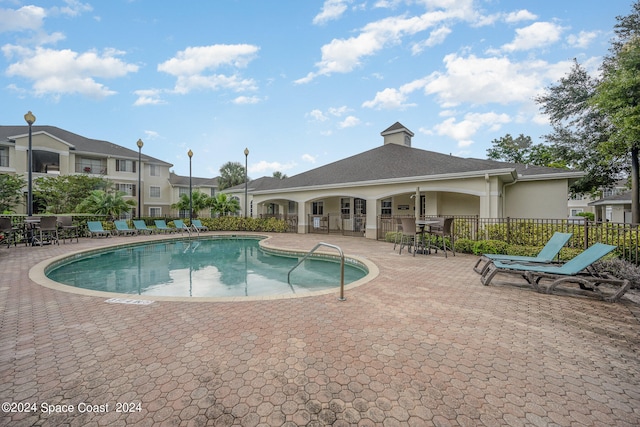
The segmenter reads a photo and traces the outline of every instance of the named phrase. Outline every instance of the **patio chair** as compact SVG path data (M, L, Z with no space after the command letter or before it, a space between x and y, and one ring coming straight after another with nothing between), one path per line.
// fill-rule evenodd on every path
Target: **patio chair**
M33 244L38 244L43 247L45 240L50 243L59 245L58 227L57 216L43 216L40 221L35 230L39 236L39 239L34 239Z
M194 219L191 221L191 225L196 231L200 232L204 232L209 230L208 227L204 226L199 219Z
M77 243L79 236L79 230L77 225L73 224L72 217L70 216L62 216L58 218L58 223L61 234L63 238L63 243L66 243L66 238L70 238L70 242L75 237Z
M177 219L173 221L176 228L176 230L180 231L182 235L185 231L190 235L191 233L191 229L188 227L187 227L183 220L182 220Z
M4 236L4 240L9 248L12 241L15 247L16 245L17 247L18 237L19 236L24 239L21 228L14 226L10 218L0 218L0 231ZM25 239L25 244L29 243Z
M154 233L154 230L147 227L145 221L143 220L133 220L134 227L139 234L149 234L149 235Z
M493 261L525 263L551 263L555 258L559 257L559 252L569 240L572 236L572 233L567 233L555 232L536 257L526 256L520 256L497 254L483 254L478 260L474 267L474 271L482 275Z
M427 244L430 250L432 248L437 252L441 248L447 258L447 251L451 251L455 257L455 253L453 235L453 226L454 218L450 217L448 218L437 218L438 222L439 223L430 225L427 233L429 234L429 240ZM447 245L447 239L448 238L449 242ZM440 241L441 245L436 242ZM433 237L433 243L431 242Z
M136 230L130 228L126 220L115 220L114 223L115 229L115 233L118 235L132 235L136 234Z
M413 255L415 255L420 245L424 251L426 249L422 238L422 234L417 232L416 222L415 218L401 218L401 222L402 232L399 253L400 255L404 246L408 246L408 251L411 252L411 248L413 245Z
M172 233L176 231L178 231L174 228L168 227L165 220L154 220L155 226L156 224L156 229L158 232L167 233Z
M87 221L88 230L90 234L91 239L94 235L99 236L109 237L112 233L108 230L104 230L104 229L101 222L99 221Z
M606 274L602 275L589 270L593 263L613 251L617 246L596 243L569 261L561 265L541 264L526 264L508 263L500 261L494 261L481 277L482 284L486 286L490 284L495 276L500 273L508 275L515 275L520 276L537 291L550 294L560 286L571 283L578 284L581 291L589 291L602 297L605 301L616 302L630 287L629 280L616 278ZM599 286L604 283L620 287L614 294L604 294ZM540 283L543 280L550 280L550 282L544 289Z

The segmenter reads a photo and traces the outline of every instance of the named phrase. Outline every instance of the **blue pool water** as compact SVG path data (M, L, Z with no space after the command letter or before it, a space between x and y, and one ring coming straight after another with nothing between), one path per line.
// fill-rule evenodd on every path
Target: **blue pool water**
M188 297L224 297L298 294L327 289L340 289L340 262L335 260L312 258L306 260L291 273L291 285L287 280L288 271L298 262L298 258L273 253L260 249L257 238L237 238L233 237L190 240L167 240L123 247L71 257L55 264L46 271L47 277L59 283L92 290L137 295ZM366 269L345 262L345 285L366 276Z

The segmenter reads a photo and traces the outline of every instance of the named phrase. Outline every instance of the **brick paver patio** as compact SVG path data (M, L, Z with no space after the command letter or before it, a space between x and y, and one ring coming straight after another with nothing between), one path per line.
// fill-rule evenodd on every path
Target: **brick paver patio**
M110 304L102 297L80 295L46 288L28 279L29 269L46 258L81 249L150 237L83 239L78 243L57 246L0 248L0 402L14 403L0 413L0 424L14 426L49 425L53 426L200 425L278 426L282 425L389 426L640 426L640 306L626 298L616 305L582 297L544 295L519 287L482 286L472 267L477 257L462 254L454 257L398 255L389 243L337 236L277 234L269 241L272 246L310 250L319 240L341 246L346 255L365 257L380 267L377 279L346 292L347 301L337 301L337 293L279 300L231 302L156 301L149 305Z

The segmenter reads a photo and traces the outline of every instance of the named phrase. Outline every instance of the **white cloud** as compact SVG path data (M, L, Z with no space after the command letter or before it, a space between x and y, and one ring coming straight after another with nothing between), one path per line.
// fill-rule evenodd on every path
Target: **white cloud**
M309 154L303 154L301 157L303 161L308 163L315 164L316 162L316 157Z
M331 20L339 19L342 15L347 9L347 4L352 2L350 0L325 0L321 12L313 18L313 23L318 25L323 24Z
M346 106L342 106L340 107L331 107L328 109L328 113L336 117L340 117L347 113L349 110Z
M252 104L257 104L262 100L259 98L254 96L250 97L244 96L240 96L231 101L235 104L241 105Z
M341 128L345 128L352 127L356 126L361 123L360 119L354 116L348 116L341 122L337 125Z
M19 61L9 65L6 70L7 76L18 76L33 81L33 90L37 96L49 94L59 95L64 94L79 94L95 98L102 98L116 93L94 79L98 78L113 79L138 71L138 66L124 62L119 58L124 52L108 48L101 53L92 50L81 54L68 49L60 50L38 48L34 50L26 49L15 49L9 46L3 46L3 52L12 54L19 53L21 57Z
M254 174L256 173L261 174L277 171L284 171L292 169L298 165L294 162L286 163L285 164L278 162L269 162L262 160L257 163L253 164L248 167L248 172Z
M425 94L436 94L442 107L446 108L466 102L479 105L491 103L508 104L514 102L530 102L539 91L556 78L559 69L568 70L570 65L569 61L550 64L545 61L533 60L514 62L505 57L495 57L479 58L473 55L462 57L452 53L444 58L446 72L434 72L426 78Z
M560 39L561 34L564 29L560 26L550 22L536 22L527 27L516 29L516 35L513 41L502 46L502 49L509 52L534 49L547 46L556 42Z
M197 89L210 89L214 90L224 88L239 92L256 89L256 82L252 79L241 78L237 75L214 74L213 71L223 67L244 68L255 58L259 48L256 46L246 44L218 45L191 47L177 53L176 56L158 65L157 70L178 77L174 89L176 93L185 94Z
M321 48L321 59L316 65L317 71L308 73L307 76L294 81L298 84L308 83L318 76L336 73L348 73L361 65L362 58L373 55L386 47L400 43L403 38L426 30L445 20L455 18L469 18L470 0L463 3L447 1L430 2L432 7L447 7L451 9L438 10L425 13L419 16L405 16L389 17L369 23L363 27L358 35L347 39L335 39Z
M598 36L598 32L596 31L589 32L585 31L581 31L577 34L572 34L567 37L567 42L571 47L583 49L588 47L594 39Z
M406 102L409 94L424 87L427 81L424 79L419 79L403 85L399 89L387 88L382 91L377 93L373 100L366 101L361 105L366 108L385 109L399 109L399 110L415 106L416 104Z
M45 9L37 6L29 5L16 10L10 9L0 9L0 32L27 31L27 30L34 31L39 30L42 26L46 13Z
M157 105L166 104L166 101L162 100L161 97L162 91L155 89L149 89L145 90L137 90L133 93L138 96L137 100L134 102L134 106Z
M458 141L460 147L470 146L473 142L471 138L477 133L480 128L488 128L492 131L498 131L503 124L511 122L509 115L503 113L501 114L491 112L489 113L469 113L465 115L463 120L459 122L453 117L448 118L434 127L435 132L439 135L447 136Z
M448 35L453 31L445 26L443 26L431 32L428 39L421 42L417 43L412 46L412 52L414 55L422 52L425 48L432 47L439 44L443 43Z
M505 22L509 23L513 23L528 20L533 20L537 19L537 15L534 14L525 9L523 9L516 12L512 12L506 15Z
M144 132L146 141L147 140L155 140L159 138L160 136L160 134L156 131L149 130L145 130Z
M310 112L306 115L311 117L315 120L320 122L328 120L328 118L322 111L318 109L315 109Z

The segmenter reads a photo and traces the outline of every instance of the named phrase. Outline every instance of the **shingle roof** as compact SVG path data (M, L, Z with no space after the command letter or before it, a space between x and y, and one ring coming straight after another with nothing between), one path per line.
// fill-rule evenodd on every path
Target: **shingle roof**
M73 150L84 153L92 153L127 158L132 158L137 159L139 152L107 141L87 138L54 126L40 126L34 125L32 128L32 133L45 132L71 145ZM13 139L18 136L26 135L28 132L28 126L0 126L0 141L4 141ZM143 154L143 161L172 166L172 164L156 158Z
M192 186L199 187L205 186L212 187L218 187L218 178L209 178L191 177ZM169 181L172 186L177 187L175 186L184 187L189 186L189 176L181 176L174 173L170 171Z
M522 177L529 177L537 175L574 174L578 178L582 173L557 168L537 167L479 159L457 157L436 152L408 147L397 144L387 144L364 152L282 180L278 179L264 182L260 190L276 190L316 186L330 186L339 184L362 183L373 181L410 179L416 177L424 179L446 175L482 173L516 173Z
M589 203L588 206L609 205L629 204L632 202L632 198L631 191L627 191L622 193L606 197Z

